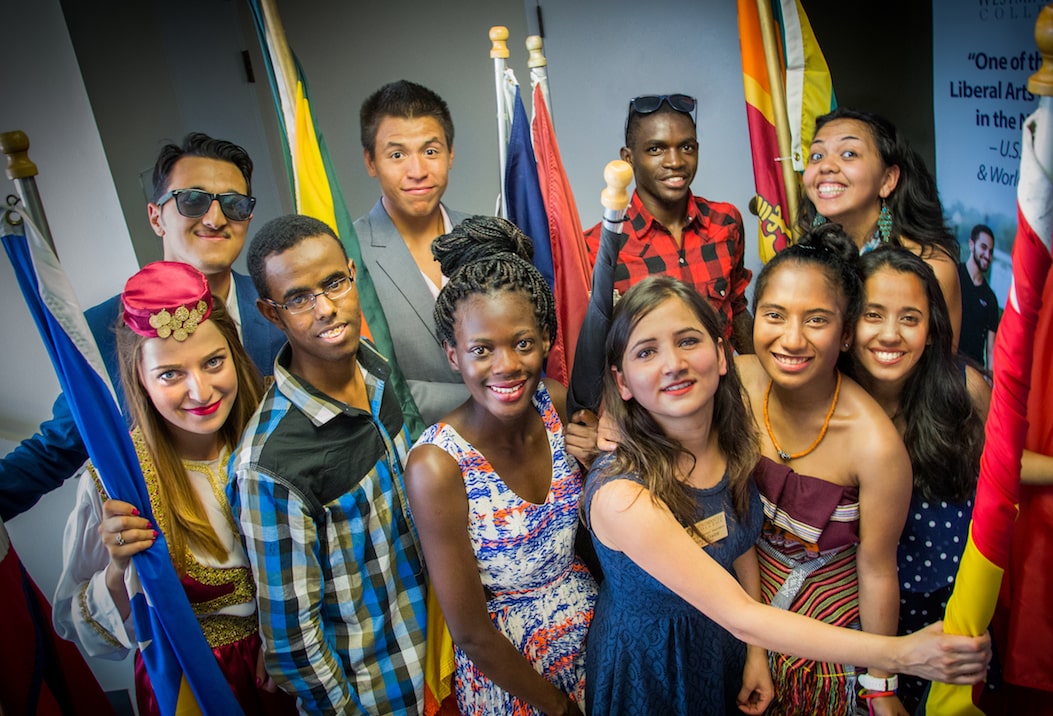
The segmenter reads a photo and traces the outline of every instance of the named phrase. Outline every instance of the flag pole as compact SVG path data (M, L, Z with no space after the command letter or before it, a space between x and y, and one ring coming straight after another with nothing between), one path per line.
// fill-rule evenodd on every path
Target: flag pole
M768 75L774 115L774 121L780 156L776 158L780 166L786 196L788 215L785 220L789 226L795 225L798 213L799 197L799 185L797 176L792 164L792 141L787 108L785 85L775 23L770 0L757 0L757 6L766 65Z
M506 172L509 117L505 100L505 80L504 75L509 55L507 44L509 33L507 27L501 26L492 26L489 31L489 37L491 44L490 56L493 60L494 69L497 115L499 170L499 183L503 188ZM508 216L507 203L503 189L499 192L498 215L505 218Z
M551 118L552 110L547 73L547 60L543 53L543 41L540 35L531 35L526 38L525 44L528 51L528 65L530 71L532 86L540 86L542 96Z
M0 133L0 149L7 157L6 175L14 184L22 205L21 210L16 206L8 205L8 210L22 211L28 215L53 253L57 254L53 239L35 180L38 170L36 164L27 156L30 143L27 135L21 130Z

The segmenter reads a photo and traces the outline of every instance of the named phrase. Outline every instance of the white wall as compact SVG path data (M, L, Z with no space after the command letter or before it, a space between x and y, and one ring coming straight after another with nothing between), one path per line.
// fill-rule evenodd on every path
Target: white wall
M59 0L0 0L0 14L12 21L8 26L3 45L4 99L0 104L0 131L24 130L31 140L30 156L39 168L38 184L60 258L70 271L72 283L83 305L89 306L114 294L137 267L104 152L68 35ZM16 285L7 255L0 259L0 305L4 306L3 336L0 340L0 396L0 453L5 453L47 416L58 388L49 360ZM72 504L76 486L73 481L47 496L35 509L6 523L12 543L43 593L52 595L61 565L61 533ZM90 662L105 690L132 688L131 659L117 664L95 660ZM0 177L4 197L14 190L13 183ZM17 648L21 645L5 644L3 648Z

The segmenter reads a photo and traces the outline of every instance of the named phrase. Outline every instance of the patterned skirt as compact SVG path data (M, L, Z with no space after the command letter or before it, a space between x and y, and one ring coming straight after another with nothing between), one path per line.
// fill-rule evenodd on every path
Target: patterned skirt
M758 542L758 558L760 569L762 598L766 603L840 627L859 628L858 579L856 569L856 544L809 560L796 560L776 550L763 539ZM855 666L813 661L771 651L770 660L775 696L766 713L770 716L849 716L855 713Z

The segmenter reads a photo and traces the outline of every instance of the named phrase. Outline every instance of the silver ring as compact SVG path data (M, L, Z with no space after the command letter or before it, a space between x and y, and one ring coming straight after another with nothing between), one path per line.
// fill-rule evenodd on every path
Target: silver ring
M120 531L117 536L116 544L119 546L124 546L126 543L123 537L123 531Z

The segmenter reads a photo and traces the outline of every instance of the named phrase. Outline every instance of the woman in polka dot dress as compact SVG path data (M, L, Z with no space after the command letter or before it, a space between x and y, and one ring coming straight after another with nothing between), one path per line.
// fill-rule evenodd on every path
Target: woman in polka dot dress
M909 634L943 617L967 537L984 438L984 425L991 389L982 374L953 353L950 321L944 297L931 267L908 251L898 248L881 248L860 258L866 292L863 312L856 326L854 348L845 371L863 385L887 412L903 438L913 467L913 492L908 517L898 548L898 568L901 597L898 634ZM899 681L899 696L906 709L914 710L927 683L910 676Z

